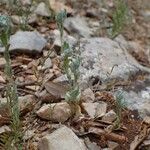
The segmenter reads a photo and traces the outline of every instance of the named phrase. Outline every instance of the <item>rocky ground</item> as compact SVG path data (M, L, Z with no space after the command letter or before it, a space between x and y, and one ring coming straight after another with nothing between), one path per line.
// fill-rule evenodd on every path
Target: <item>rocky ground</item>
M14 11L10 10L10 6L4 4L8 1L3 0L0 4L0 14L9 14L11 18L14 31L10 38L10 52L12 61L11 66L12 66L17 87L19 99L19 106L21 113L20 117L22 125L23 139L23 146L25 150L114 150L141 150L150 149L150 35L150 3L146 0L127 1L129 12L129 20L126 24L123 31L114 39L110 38L108 28L112 21L112 12L114 11L115 5L113 0L106 1L102 0L75 0L57 1L51 0L51 9L58 13L62 9L66 9L67 13L67 17L64 23L64 39L69 43L71 47L80 46L80 50L82 62L80 69L81 74L79 83L82 90L81 103L80 105L82 114L80 118L73 118L70 105L64 100L65 94L68 88L68 80L61 67L62 61L60 52L61 46L60 34L56 22L51 19L52 14L47 8L47 3L41 2L32 4L26 31L20 30L20 16ZM6 80L4 72L5 60L3 56L4 49L0 44L0 137L11 132L10 123L10 118L7 108L7 101L5 93L6 87ZM121 122L117 123L118 114L117 97L119 91L122 94L126 107L122 109L121 116ZM30 0L24 0L22 4L25 8L30 5Z

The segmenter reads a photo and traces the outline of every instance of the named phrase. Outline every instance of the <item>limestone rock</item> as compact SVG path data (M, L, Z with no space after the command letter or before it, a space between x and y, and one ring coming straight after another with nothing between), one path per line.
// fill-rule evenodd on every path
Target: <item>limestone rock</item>
M80 80L84 85L93 75L93 77L98 76L101 80L102 81L107 81L111 79L117 78L118 79L128 79L130 75L132 75L136 74L139 70L146 71L150 71L150 69L146 68L146 69L142 66L129 54L127 52L125 48L120 47L118 43L108 38L88 38L90 39L81 40L81 52L82 64L80 68L81 76L81 80Z
M34 12L38 15L42 16L46 16L46 17L50 16L50 13L47 7L46 8L46 4L44 2L40 2L42 3L39 3L35 11Z
M62 103L57 103L49 104L45 105L42 107L37 111L37 115L43 119L50 120L54 122L64 122L70 118L71 116L71 109L69 104L65 102L60 102Z
M143 118L147 117L146 116L150 117L150 76L149 76L143 81L138 81L140 80L135 81L133 85L129 88L127 89L129 90L122 90L122 93L127 107L132 110L136 110L138 111L140 116Z
M108 122L113 122L116 118L117 117L116 113L112 110L111 110L103 116L102 120Z
M82 100L85 102L93 102L95 100L95 96L93 92L90 88L85 89L82 93Z
M59 30L54 30L53 33L53 35L52 35L54 39L54 45L56 50L59 51L61 47L61 41L60 34ZM69 47L73 47L77 42L77 40L73 37L69 35L67 35L64 31L64 36L63 37L64 41L68 41L66 42L71 46Z
M47 42L42 36L42 35L35 31L34 32L24 31L26 32L20 31L18 31L18 32L11 36L10 39L10 46L9 50L12 51L23 52L28 53L32 53L37 52L35 53L40 53L44 47L45 47ZM0 48L0 52L2 52L5 50L2 48Z
M88 102L90 103L84 103L82 104L84 108L84 109L88 114L91 118L96 118L94 117L98 118L103 116L104 115L105 115L107 108L107 104L105 102L101 102L97 103L99 102L92 103Z
M42 138L42 139L39 143L39 150L71 150L69 149L74 150L87 150L85 146L81 141L75 134L72 130L65 126L62 127L56 130L52 133Z
M81 17L70 17L66 19L64 23L64 26L67 30L68 31L73 34L77 36L84 37L90 37L91 33L92 34L91 30L88 26L87 22L86 22L85 18Z
M43 67L42 65L42 70L48 69L52 67L52 62L50 58L47 58L45 61Z

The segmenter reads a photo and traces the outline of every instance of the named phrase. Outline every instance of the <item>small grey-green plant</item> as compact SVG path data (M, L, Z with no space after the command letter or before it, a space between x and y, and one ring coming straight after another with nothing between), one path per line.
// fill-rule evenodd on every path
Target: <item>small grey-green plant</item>
M113 14L112 19L112 25L113 23L112 27L112 31L111 32L112 38L115 38L123 29L127 20L128 16L128 8L126 4L125 0L116 0L116 9Z
M4 55L5 61L6 59L5 72L7 84L6 89L6 94L7 102L9 109L11 117L11 122L12 136L10 136L8 141L6 141L7 144L9 140L11 140L11 144L8 145L7 149L11 149L11 150L15 149L15 147L16 145L18 149L22 149L20 148L20 144L18 144L20 141L21 134L20 127L20 123L19 114L20 116L18 100L17 89L15 82L13 78L13 75L11 65L11 61L9 51L9 42L11 31L11 25L10 20L8 16L1 15L0 18L0 39L2 44L5 48Z
M61 51L63 51L63 42L64 28L64 20L66 19L67 15L66 10L59 12L56 16L56 21L58 28L60 32L61 46Z
M114 125L114 129L116 129L120 128L120 126L122 115L122 110L126 107L126 103L124 97L123 98L123 93L119 91L118 91L116 95L115 107L115 111L117 115L117 118Z
M70 84L70 90L66 93L65 98L65 100L69 103L72 108L72 112L77 116L80 115L80 109L79 105L81 93L79 86L78 81L80 74L79 69L81 61L79 54L79 48L78 50L70 47L68 43L63 39L64 29L64 22L67 16L66 10L64 10L57 14L55 18L56 18L57 25L60 32L61 46L61 51L63 58L63 69L65 73L66 74Z
M66 42L64 42L63 49L64 50L63 53L63 67L64 71L66 74L68 78L70 85L70 90L66 93L65 98L67 102L73 106L74 105L75 107L73 111L74 111L75 115L79 115L80 113L79 107L78 106L80 105L78 105L80 101L81 92L79 86L78 80L79 80L80 75L79 66L80 68L81 59L79 54L79 50L71 48L70 47L68 43Z

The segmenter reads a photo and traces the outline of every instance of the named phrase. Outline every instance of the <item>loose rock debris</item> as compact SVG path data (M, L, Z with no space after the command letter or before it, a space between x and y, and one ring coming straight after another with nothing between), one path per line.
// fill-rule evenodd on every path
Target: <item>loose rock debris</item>
M20 22L21 16L14 12L10 13L12 20L12 25L17 28L16 33L11 35L10 44L11 60L11 66L13 70L15 82L17 86L19 101L19 108L21 112L20 118L24 135L23 138L23 149L26 150L57 150L101 150L109 149L114 150L132 150L150 148L150 126L149 117L150 112L149 108L150 92L150 69L148 37L150 29L148 25L148 5L146 0L142 1L142 5L140 0L135 3L130 0L128 2L133 14L133 21L132 25L122 32L122 37L118 36L115 40L110 39L106 33L112 14L111 10L115 5L113 1L104 2L103 4L88 0L84 1L79 0L72 2L66 0L66 2L50 0L51 9L58 13L62 9L66 9L68 17L64 23L64 40L68 41L71 48L79 44L77 42L80 37L80 44L82 63L80 70L81 74L80 81L80 87L82 91L81 101L79 105L81 109L81 115L77 118L73 118L71 107L65 100L65 94L68 90L70 86L67 78L62 69L62 58L60 54L61 46L60 34L55 21L50 21L46 18L52 15L46 3L43 2L32 5L36 8L31 13L28 22L29 27L28 31L18 31L17 26ZM8 84L4 73L5 64L5 60L3 56L4 48L0 45L0 138L0 149L4 145L3 137L8 138L11 133L10 125L11 121L7 104L6 93L6 85ZM121 110L121 119L117 114L115 102L116 102L115 94L120 88L123 92L128 107ZM0 2L0 14L6 14L9 8ZM23 5L30 5L31 0L24 0ZM105 25L101 18L105 18ZM144 6L139 10L139 6ZM91 77L96 80L91 81ZM4 4L7 1L3 0Z

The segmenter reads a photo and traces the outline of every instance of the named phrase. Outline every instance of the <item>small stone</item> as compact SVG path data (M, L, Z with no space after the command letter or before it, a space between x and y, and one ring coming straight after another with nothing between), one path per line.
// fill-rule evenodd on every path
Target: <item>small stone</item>
M23 113L26 113L30 111L34 108L35 103L37 102L36 99L33 95L25 95L27 96L23 96L18 98L20 111Z
M91 118L94 118L95 116L96 109L99 104L100 103L94 103L88 102L90 103L82 103L82 105L84 108L84 109Z
M53 35L50 35L54 37L50 37L50 38L54 38L54 45L57 51L59 51L61 47L61 42L60 31L55 29L53 32ZM63 36L64 41L67 41L70 46L71 47L72 47L76 44L77 40L73 37L69 35L67 35L64 31L64 38Z
M38 145L39 150L87 150L86 146L81 141L75 134L72 130L65 126L62 127L56 130L52 133L43 137L39 143L39 147Z
M67 14L72 14L73 13L73 9L70 7L64 4L64 1L56 0L58 1L54 0L49 0L49 3L51 8L54 12L58 13L62 11L66 10Z
M99 104L96 109L95 116L97 118L99 118L105 115L107 110L107 103L103 102L104 101L99 101Z
M12 14L11 19L14 24L18 24L17 25L22 23L22 17L16 15L13 15Z
M101 148L94 142L92 142L88 139L90 138L85 138L84 142L85 142L86 145L89 150L100 150Z
M146 148L147 146L147 150L149 150L150 148L150 140L144 140L143 143Z
M28 23L31 24L36 23L38 19L36 14L32 14L29 16Z
M143 119L145 123L150 124L150 116L145 116L144 119Z
M54 122L64 122L70 118L71 116L71 109L69 104L65 102L60 102L62 103L57 103L49 104L45 105L42 107L36 112L38 116L42 118L43 119L50 120Z
M4 68L5 64L6 64L6 60L4 58L0 58L0 68Z
M93 92L90 88L85 89L82 93L82 100L86 102L93 102L95 100L95 96Z
M0 81L1 83L5 83L5 79L1 76L0 77Z
M53 82L58 83L68 83L68 79L66 75L62 75L53 80Z
M141 91L141 97L144 99L150 99L150 92L148 91Z
M116 119L117 115L116 114L113 110L110 110L109 112L105 114L102 118L102 120L108 122L112 122Z
M150 10L149 9L147 10L141 11L141 13L145 20L148 22L150 21Z
M108 141L108 146L111 150L115 150L119 145L118 143L112 141Z
M50 58L47 58L44 63L43 68L42 66L42 70L48 69L52 67L52 62Z
M33 4L32 3L32 1L30 0L21 0L22 5L25 6Z
M66 19L64 23L64 26L67 30L68 31L73 34L77 35L75 36L86 37L90 37L90 35L92 35L91 29L89 28L87 23L85 19L86 18L80 17L70 17Z
M7 132L10 132L11 130L8 126L4 125L5 126L0 127L0 134Z
M103 102L97 103L99 102L94 102L96 103L82 103L83 106L85 110L91 118L96 118L94 117L98 118L103 116L104 115L105 115L107 108L107 104Z
M42 36L42 35L35 31L34 32L24 31L26 32L20 31L18 31L18 32L10 37L10 49L8 50L13 51L23 52L30 53L36 52L40 53L44 47L45 47L47 42Z
M42 3L39 3L35 11L34 12L38 15L47 17L50 16L50 13L45 3L44 2L40 2Z
M27 130L24 134L23 138L24 140L28 140L32 138L35 134L34 132L36 131L32 130Z

